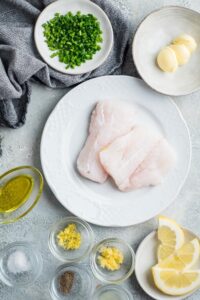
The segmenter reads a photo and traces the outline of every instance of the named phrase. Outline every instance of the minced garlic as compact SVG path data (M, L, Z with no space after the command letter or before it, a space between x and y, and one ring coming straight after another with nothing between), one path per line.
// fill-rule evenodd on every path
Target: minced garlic
M58 233L57 237L58 241L58 245L67 250L72 250L79 249L81 244L81 234L78 232L75 224L69 224L66 228Z
M102 247L99 252L100 254L98 257L98 261L101 267L113 271L120 269L120 267L123 262L124 258L122 252L118 249L114 247Z

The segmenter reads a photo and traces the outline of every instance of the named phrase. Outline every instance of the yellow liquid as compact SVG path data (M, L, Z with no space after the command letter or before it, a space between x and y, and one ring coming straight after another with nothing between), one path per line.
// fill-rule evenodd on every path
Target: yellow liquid
M8 181L4 186L0 187L0 213L6 213L11 212L17 209L23 204L27 201L32 191L34 184L34 179L29 175L21 175L13 178Z

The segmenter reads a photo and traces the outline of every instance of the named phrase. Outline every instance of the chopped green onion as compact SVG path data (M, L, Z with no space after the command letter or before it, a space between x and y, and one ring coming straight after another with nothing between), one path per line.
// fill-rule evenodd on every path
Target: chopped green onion
M66 63L66 69L70 68L74 68L77 66L79 66L87 60L91 60L96 52L101 49L100 43L103 43L102 32L99 21L91 14L81 14L81 12L77 12L74 16L70 11L66 15L62 15L58 13L55 14L54 17L42 25L44 29L43 34L44 32L45 41L51 51L55 51L51 55L52 58L58 56L60 62Z

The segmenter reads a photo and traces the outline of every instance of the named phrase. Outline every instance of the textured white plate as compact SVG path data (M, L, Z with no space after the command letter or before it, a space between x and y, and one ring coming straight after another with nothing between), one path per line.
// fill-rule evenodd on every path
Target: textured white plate
M178 109L172 100L168 97L159 94L150 89L142 80L137 79L127 76L106 76L90 80L83 83L72 90L62 98L50 116L47 122L42 136L41 147L41 160L44 173L48 183L58 200L70 211L74 214L92 223L104 226L127 226L143 222L155 216L168 206L175 199L187 176L190 163L191 149L190 139L187 127ZM173 146L178 156L178 160L175 168L171 171L162 184L156 187L145 188L131 192L125 193L119 191L110 180L101 185L88 180L80 176L76 169L76 160L79 153L84 144L86 138L91 112L95 106L96 101L111 100L115 101L119 100L136 105L138 109L137 118L139 123L145 123L150 126L163 133L163 134Z
M58 0L47 6L42 12L38 18L37 22L36 22L34 35L36 46L40 54L45 61L53 68L63 73L72 74L72 75L85 73L93 70L100 66L107 58L112 48L113 44L113 32L111 24L107 16L101 8L92 2L88 0ZM65 14L70 11L75 14L77 11L81 11L81 13L86 14L91 13L99 20L103 34L103 43L101 43L101 50L94 55L92 60L87 61L80 66L73 69L65 69L65 64L60 62L59 61L57 56L53 58L49 56L53 53L49 49L45 41L42 24L53 18L55 13Z
M170 6L172 7L166 7L156 11L147 16L140 25L135 35L133 43L133 56L135 64L139 73L146 83L154 89L164 94L177 96L192 93L200 88L200 70L199 66L200 56L200 15L198 12L182 7ZM169 45L174 38L183 33L189 34L194 37L197 43L197 50L192 54L188 63L178 68L176 72L172 73L166 73L161 71L156 64L156 58L161 48Z
M135 271L136 277L140 285L146 293L154 299L159 300L179 300L184 299L190 295L194 293L194 291L186 295L182 296L172 296L166 295L158 290L154 285L151 271L151 267L157 263L156 255L158 243L156 235L156 231L153 231L142 241L136 253L136 258ZM188 230L184 229L185 235L185 240L186 242L191 240L197 237L196 235ZM198 262L198 264L194 267L198 268L200 267Z

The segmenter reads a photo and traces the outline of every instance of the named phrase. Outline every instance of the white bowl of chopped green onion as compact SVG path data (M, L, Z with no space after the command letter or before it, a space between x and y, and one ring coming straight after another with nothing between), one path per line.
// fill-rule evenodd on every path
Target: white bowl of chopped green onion
M45 8L39 16L36 22L34 36L37 49L42 58L49 66L58 71L63 73L75 75L89 72L97 68L105 62L113 46L113 32L111 24L106 14L99 6L88 0L59 0L52 3Z

